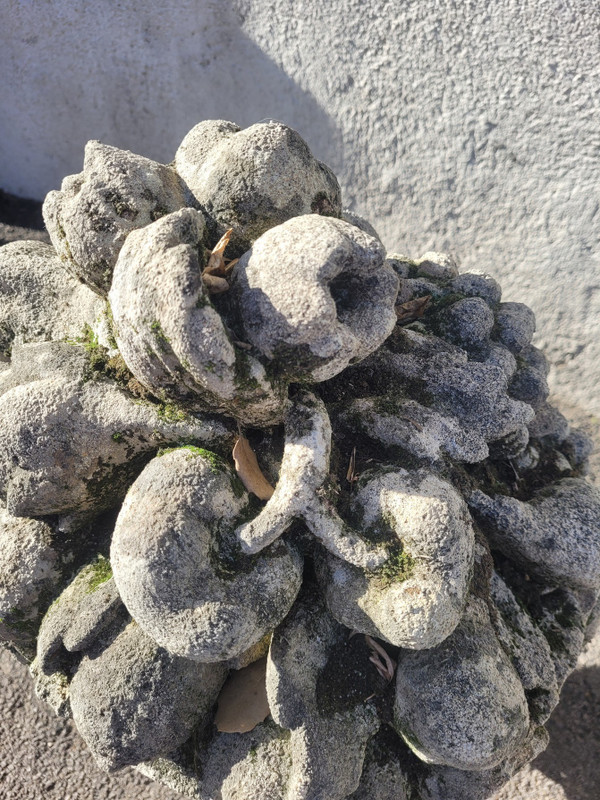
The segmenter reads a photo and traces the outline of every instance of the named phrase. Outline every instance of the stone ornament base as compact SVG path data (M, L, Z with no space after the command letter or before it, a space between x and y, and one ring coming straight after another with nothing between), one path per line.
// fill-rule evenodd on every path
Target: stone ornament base
M547 360L531 343L536 319L524 304L502 301L500 286L483 272L461 274L452 256L430 252L417 259L387 253L370 223L343 209L338 181L295 131L275 121L240 129L227 121L206 121L188 133L169 166L94 141L87 144L83 170L45 198L44 216L52 243L14 242L0 249L0 637L30 665L37 693L61 716L72 716L99 765L110 772L128 765L190 797L265 800L476 800L488 797L548 744L544 724L596 623L600 576L600 493L585 480L590 441L547 402Z

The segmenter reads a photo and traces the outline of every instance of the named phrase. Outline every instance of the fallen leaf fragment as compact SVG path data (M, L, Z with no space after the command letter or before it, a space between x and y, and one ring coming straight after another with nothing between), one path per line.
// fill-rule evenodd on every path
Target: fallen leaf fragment
M406 302L396 307L397 321L399 324L403 324L414 321L422 317L430 304L432 297L431 295L427 295Z
M239 259L226 262L224 258L224 252L229 242L233 229L228 229L210 253L208 263L202 273L202 279L207 289L209 294L216 294L224 292L229 289L229 284L226 279Z
M224 252L229 242L233 229L230 227L217 243L211 252L209 258L208 263L203 272L214 275L225 275L232 267L225 264Z
M358 480L355 469L356 465L356 447L354 447L352 451L348 468L346 476L346 480L351 483L352 483Z
M258 464L256 456L250 445L249 441L243 436L239 436L232 451L236 471L240 479L248 491L253 493L262 500L268 500L274 494L274 489L264 476Z
M365 634L365 640L370 649L372 654L369 660L373 663L380 674L388 683L393 679L397 664L389 655L382 646L377 643L373 638Z
M234 345L235 345L245 350L252 350L252 345L248 343L237 340L233 340Z
M269 716L270 712L266 690L266 674L267 658L263 657L244 668L231 673L224 685L218 698L218 706L215 718L215 723L218 731L228 733L244 733L252 730Z

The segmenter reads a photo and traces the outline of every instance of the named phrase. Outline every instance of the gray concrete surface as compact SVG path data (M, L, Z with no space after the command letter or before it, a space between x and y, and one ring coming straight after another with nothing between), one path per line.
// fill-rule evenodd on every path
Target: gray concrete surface
M80 171L85 140L93 137L163 161L170 161L181 138L199 119L221 117L246 125L269 116L284 120L303 133L317 157L329 163L340 178L347 204L377 225L387 246L416 255L428 249L451 249L461 257L465 267L489 270L503 285L507 299L524 300L537 311L538 339L552 359L551 386L598 414L600 408L600 219L597 189L600 177L600 93L600 6L587 0L469 0L346 2L319 3L288 0L167 0L159 5L130 0L111 4L50 0L33 3L5 0L0 5L0 187L17 194L40 198L66 174Z

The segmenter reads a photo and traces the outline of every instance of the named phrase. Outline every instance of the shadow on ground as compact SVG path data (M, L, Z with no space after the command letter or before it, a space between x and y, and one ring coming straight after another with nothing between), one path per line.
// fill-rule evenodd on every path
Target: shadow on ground
M16 197L0 189L0 246L9 242L20 239L33 239L49 241L49 237L44 227L40 203L34 200Z
M562 691L560 703L547 726L550 737L549 748L535 760L532 766L563 787L567 800L598 800L600 796L600 666L579 668L567 681Z

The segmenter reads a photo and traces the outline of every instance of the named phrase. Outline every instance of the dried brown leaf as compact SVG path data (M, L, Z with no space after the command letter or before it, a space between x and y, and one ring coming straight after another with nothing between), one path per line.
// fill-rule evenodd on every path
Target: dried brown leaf
M228 282L225 278L228 276L238 260L238 258L226 263L224 257L224 252L229 242L233 229L228 229L210 253L207 265L202 272L202 279L209 294L217 294L225 292L230 288Z
M266 688L266 673L267 659L264 657L242 669L231 673L224 685L218 698L218 707L215 718L215 723L218 731L229 733L244 733L252 730L269 716L270 710L268 703Z
M365 635L365 640L372 653L369 659L375 666L384 679L389 682L393 679L397 665L381 645L368 635Z
M351 483L355 482L358 478L355 471L356 463L356 447L354 447L352 451L346 476L346 480Z
M230 227L217 243L211 252L208 263L202 274L222 275L226 274L229 268L225 265L224 252L229 242L233 229Z
M399 324L405 324L416 320L422 317L430 304L432 297L431 295L427 295L406 302L396 307L397 320Z
M255 454L251 447L249 442L245 437L240 435L236 442L232 453L236 470L240 479L248 491L250 491L262 500L267 500L274 494L274 489L264 476L260 468Z

